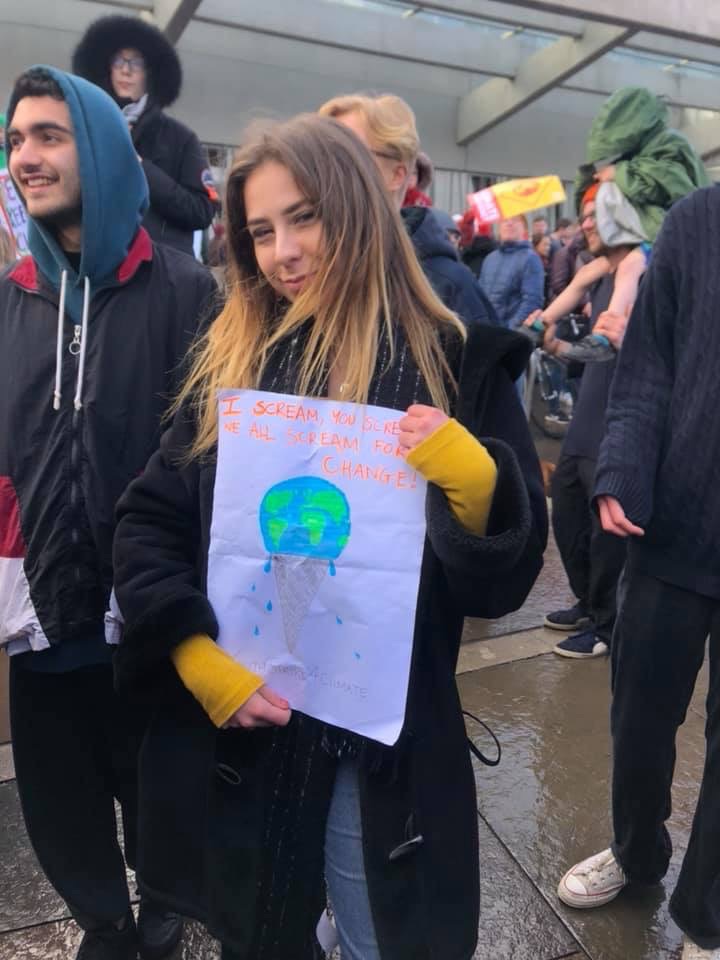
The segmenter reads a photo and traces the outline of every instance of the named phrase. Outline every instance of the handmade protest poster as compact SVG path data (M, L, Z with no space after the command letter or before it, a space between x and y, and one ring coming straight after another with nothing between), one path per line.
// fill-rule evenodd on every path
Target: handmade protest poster
M222 390L218 396L218 455L208 567L208 593L220 626L218 642L242 664L259 674L298 711L387 744L397 741L405 713L421 562L425 537L425 481L407 465L398 448L400 412L379 407L247 390Z
M0 169L0 220L1 218L0 229L6 229L13 235L19 256L28 253L28 245L27 232L28 224L27 213L11 179L7 169Z

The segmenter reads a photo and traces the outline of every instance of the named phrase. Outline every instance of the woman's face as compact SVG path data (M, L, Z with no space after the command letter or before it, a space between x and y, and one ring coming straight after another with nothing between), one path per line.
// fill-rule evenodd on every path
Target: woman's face
M251 173L245 182L244 197L248 231L251 238L258 267L275 291L292 302L314 277L319 269L324 249L324 231L316 211L299 189L290 171L277 161L266 161Z
M543 237L539 242L536 247L538 254L543 258L547 259L550 254L552 245L551 241L549 237Z
M117 52L111 61L111 83L116 96L137 102L145 94L147 87L147 76L145 60L142 54L136 48L123 48Z

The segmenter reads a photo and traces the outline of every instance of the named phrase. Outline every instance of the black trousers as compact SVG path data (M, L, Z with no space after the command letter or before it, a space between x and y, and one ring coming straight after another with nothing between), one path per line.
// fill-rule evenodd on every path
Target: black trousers
M720 601L695 594L628 569L621 582L619 611L612 649L613 701L611 715L614 754L612 795L615 855L631 881L656 882L666 873L672 849L665 823L671 812L671 789L676 755L675 734L684 720L710 635L710 686L707 700L706 759L702 784L687 851L670 905L671 916L690 938L706 950L720 947Z
M137 830L137 755L145 721L114 693L111 666L93 666L62 674L39 673L20 666L10 658L10 703L13 750L18 789L28 834L43 871L82 927L90 929L124 917L130 904L123 856L118 842L114 798L119 801L123 817L125 860L134 867Z
M555 538L571 589L594 622L596 635L610 645L615 621L617 585L625 561L626 551L625 540L603 532L597 513L591 507L596 461L588 458L562 455L558 462L552 483L552 522Z

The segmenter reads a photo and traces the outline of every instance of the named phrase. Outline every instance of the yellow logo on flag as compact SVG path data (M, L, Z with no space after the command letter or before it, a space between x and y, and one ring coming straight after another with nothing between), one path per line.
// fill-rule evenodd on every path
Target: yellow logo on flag
M559 177L555 175L512 180L498 183L468 196L468 202L481 222L494 222L564 202L566 194Z

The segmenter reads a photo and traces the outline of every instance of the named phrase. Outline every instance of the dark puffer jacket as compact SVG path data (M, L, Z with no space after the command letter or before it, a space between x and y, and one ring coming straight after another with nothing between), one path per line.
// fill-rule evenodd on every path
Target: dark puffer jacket
M447 307L468 323L475 321L497 326L497 320L492 306L470 269L458 260L458 256L444 229L435 217L431 208L417 207L405 207L400 211L420 263L435 292Z
M148 101L144 110L132 128L132 137L146 175L150 191L150 206L143 223L154 241L165 243L192 255L193 231L207 228L211 222L218 200L204 148L190 129L163 112L180 94L182 83L181 65L175 49L158 29L134 17L110 16L97 21L90 26L73 55L73 72L103 88L123 107L129 102L119 100L113 90L110 77L110 64L113 56L121 49L137 49L145 59L147 71Z
M148 181L150 196L150 206L143 224L155 241L168 244L189 254L193 252L192 239L193 231L210 226L217 197L204 150L193 132L157 108L151 106L143 114L131 132Z

